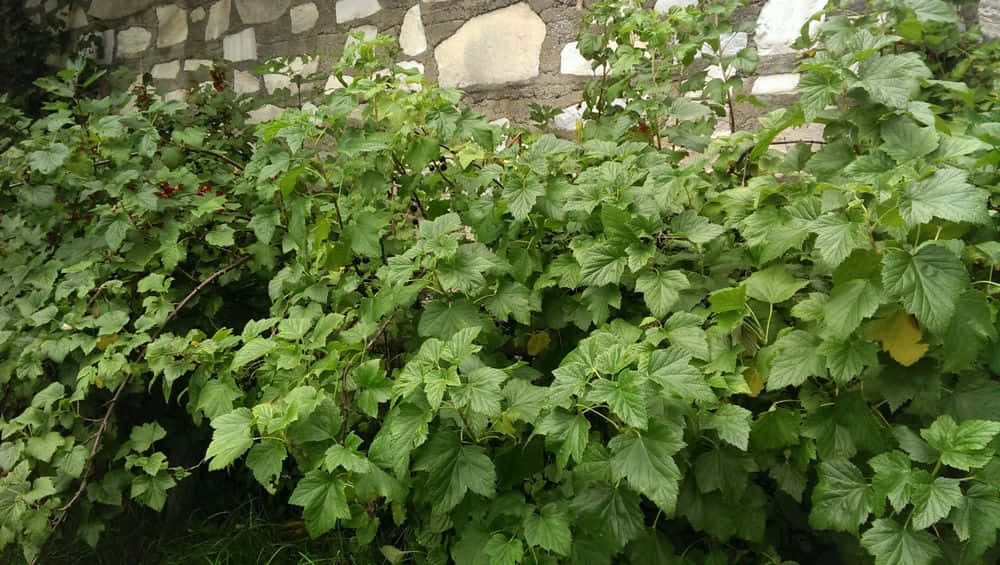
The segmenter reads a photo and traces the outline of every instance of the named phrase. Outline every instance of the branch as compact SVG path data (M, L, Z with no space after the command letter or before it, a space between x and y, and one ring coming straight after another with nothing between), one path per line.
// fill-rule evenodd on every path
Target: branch
M193 147L185 145L183 149L212 156L227 163L236 168L240 171L244 171L244 166L231 158L221 153L212 150Z
M93 442L84 471L81 475L81 481L75 493L65 505L58 509L59 515L52 524L49 535L30 564L37 565L42 558L45 543L54 536L58 529L68 516L69 511L78 501L82 496L89 482L90 474L104 435L107 430L110 420L115 408L131 378L132 374L127 374L117 388L108 404L98 429L93 438ZM135 360L140 360L144 355L149 343L155 340L183 307L202 289L226 273L240 266L249 260L249 255L213 273L188 294L171 312L152 338L143 348Z

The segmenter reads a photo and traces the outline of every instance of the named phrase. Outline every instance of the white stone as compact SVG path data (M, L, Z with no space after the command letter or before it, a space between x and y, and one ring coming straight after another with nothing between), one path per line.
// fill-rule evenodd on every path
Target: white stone
M93 0L88 10L88 14L99 19L115 19L135 14L144 10L154 3L154 0Z
M302 33L311 29L315 26L319 16L317 5L311 2L290 8L291 30L293 34L297 34Z
M734 33L725 33L721 34L719 39L722 56L726 57L735 55L741 50L748 46L748 34L744 32L736 32ZM708 55L713 55L715 50L706 44L702 49L701 54Z
M795 92L795 88L800 80L800 75L797 73L787 73L783 74L767 75L758 77L754 83L751 92L754 95L790 94Z
M578 104L564 108L562 112L555 117L553 121L553 126L557 129L571 131L575 131L577 127L577 123L583 121L583 116L587 108L586 103L582 102Z
M1000 0L980 0L978 11L978 19L984 36L987 40L1000 38Z
M345 43L345 49L348 47L359 43L359 41L352 36L355 33L361 33L364 41L369 41L374 39L377 35L378 31L376 27L372 25L362 25L349 30L349 35Z
M470 19L456 33L439 44L435 49L440 84L447 87L454 86L461 87L483 84L498 84L529 79L538 76L541 49L546 33L546 26L539 16L526 3L522 2Z
M151 74L154 79L172 79L176 78L180 71L181 67L180 60L175 60L169 62L161 63L154 65L151 70Z
M234 91L238 94L249 94L257 92L260 90L260 79L256 76L248 72L236 70L234 74L234 80L233 85Z
M341 83L336 76L331 75L326 82L324 88L324 93L329 94L336 90L341 89L345 86L341 84ZM344 75L343 78L343 82L349 85L353 82L353 77L348 76Z
M288 10L291 0L236 0L237 11L241 19L244 24L253 24L266 23L277 20Z
M223 46L224 58L229 61L234 62L249 60L255 60L257 57L257 46L254 28L248 28L238 33L225 36L223 40Z
M404 69L410 69L415 70L422 74L425 72L425 68L423 64L417 61L402 61L397 63L397 66Z
M775 55L794 52L790 45L799 37L802 26L815 14L825 7L827 0L769 0L761 11L756 24L755 42L760 55Z
M598 66L596 69L592 67L591 61L583 57L578 48L578 42L574 41L569 43L564 46L561 52L560 67L560 73L581 76L596 76L603 73L603 66Z
M342 23L364 18L379 12L382 8L377 0L337 0L335 8L336 18L336 23Z
M284 88L288 88L293 96L298 94L298 87L292 80L292 76L307 77L315 73L318 69L319 58L315 58L307 62L300 57L296 57L289 65L289 74L264 74L264 82L265 88L269 94L273 94L277 90ZM302 92L306 92L312 89L312 82L304 82L302 85Z
M122 57L133 56L146 50L150 45L152 34L144 28L132 26L126 29L122 30L117 33L117 56Z
M427 48L427 44L419 3L409 9L404 16L400 32L399 41L401 47L404 53L409 56L414 56L424 52Z
M659 12L664 13L668 12L671 7L683 7L696 5L698 0L657 0L655 4L654 9Z
M164 47L174 45L186 41L188 34L187 12L176 5L168 5L155 8L158 24L157 47Z
M281 115L285 111L281 108L270 104L268 104L257 109L250 111L247 121L248 124L256 124L271 120Z
M166 93L163 97L163 101L175 101L182 102L186 100L186 91L182 89L178 89Z
M206 15L206 12L204 8L199 6L191 11L190 15L190 19L192 23L197 23L205 19Z
M231 0L219 0L210 7L205 32L205 37L206 41L210 41L220 38L229 28L230 24Z
M211 60L203 59L189 59L184 62L184 71L195 71L199 70L203 67L210 69L213 67L213 63Z

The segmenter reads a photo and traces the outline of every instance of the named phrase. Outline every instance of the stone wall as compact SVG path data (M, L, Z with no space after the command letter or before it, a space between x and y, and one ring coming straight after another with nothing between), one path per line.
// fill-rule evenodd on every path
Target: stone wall
M181 97L185 88L205 80L213 57L230 61L234 70L230 79L239 92L273 91L289 84L281 75L257 76L248 71L262 62L277 56L315 54L321 57L301 67L306 72L327 68L339 55L350 32L381 33L399 38L406 64L422 70L430 80L465 89L469 102L491 115L525 121L531 101L567 109L557 124L575 124L574 112L582 85L592 73L589 63L581 57L574 44L585 0L71 0L27 0L27 6L40 10L58 10L78 39L97 32L103 38L104 50L98 57L104 64L123 65L151 73L158 87L170 97ZM740 16L755 21L754 31L726 39L732 49L755 44L761 56L760 74L751 85L753 93L764 97L788 95L799 79L793 72L795 54L790 46L801 26L826 0L752 0ZM978 5L967 6L968 16L978 18L988 36L1000 36L1000 0L981 0ZM698 0L649 0L658 11L694 3Z

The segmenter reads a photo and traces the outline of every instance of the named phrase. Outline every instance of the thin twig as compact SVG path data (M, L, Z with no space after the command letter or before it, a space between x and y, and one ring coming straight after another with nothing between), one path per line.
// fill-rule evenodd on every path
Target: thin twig
M373 336L369 339L360 355L355 358L355 360L345 366L340 378L340 384L342 411L344 412L343 419L343 424L340 431L340 441L342 444L347 434L350 406L350 401L347 389L347 378L350 371L357 365L357 361L364 357L371 349L375 343L385 332L388 326L396 313L391 313L383 322Z
M187 150L212 156L227 163L236 168L240 171L244 171L244 165L219 152L211 150L188 146L186 145L182 147Z
M93 438L93 442L85 468L81 476L81 481L75 493L65 505L58 509L60 513L51 526L49 535L31 563L37 565L43 556L45 543L54 537L55 533L68 516L71 508L75 505L85 492L98 450L115 408L131 378L132 374L127 374L117 388L108 404L98 429ZM249 260L247 256L213 273L188 294L172 311L164 322L151 339L136 357L136 362L144 356L149 343L155 340L174 317L196 294L206 286L226 273L236 268Z

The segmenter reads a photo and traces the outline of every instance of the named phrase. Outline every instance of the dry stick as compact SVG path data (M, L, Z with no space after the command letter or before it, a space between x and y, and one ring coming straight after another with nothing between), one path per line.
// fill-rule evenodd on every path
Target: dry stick
M344 418L340 433L340 441L342 444L347 433L350 404L347 388L347 377L350 371L356 366L357 362L354 361L345 366L340 379L341 401ZM375 333L366 344L362 352L357 358L360 359L369 352L376 342L385 332L394 315L393 313L386 318Z
M89 476L102 440L107 428L115 407L130 379L131 375L126 375L122 382L117 387L113 396L108 404L98 429L94 436L93 442L86 466L81 476L81 482L71 499L62 507L58 510L60 514L53 524L46 542L53 537L58 528L67 518L69 511L82 496L89 482ZM238 267L249 260L249 255L217 271L208 277L193 290L171 311L166 320L156 332L150 341L154 341L162 332L165 327L190 300L201 290L206 286L226 273ZM32 561L32 565L36 565L42 558L45 541ZM144 349L139 358L146 354Z

